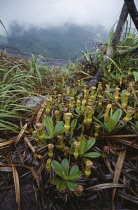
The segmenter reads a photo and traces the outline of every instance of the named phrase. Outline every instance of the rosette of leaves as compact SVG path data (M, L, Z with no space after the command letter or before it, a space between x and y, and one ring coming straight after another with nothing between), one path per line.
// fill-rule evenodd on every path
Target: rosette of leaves
M88 152L93 146L95 144L96 140L95 138L92 138L88 140L82 135L78 140L79 142L80 140L80 146L78 150L79 155L77 156L83 159L85 162L87 159L88 158L96 158L102 155L98 152ZM74 154L75 149L73 148L75 147L71 148L70 153L70 154Z
M43 125L44 124L46 129L45 136L46 139L51 139L57 136L58 135L62 134L64 131L64 125L63 121L58 121L54 127L53 122L52 118L51 118L47 116L46 116L43 121Z
M56 186L59 191L63 191L67 189L67 188L71 191L75 191L78 184L77 185L76 180L80 178L82 174L82 172L80 171L78 166L76 165L72 166L71 170L69 166L69 161L67 159L63 159L61 163L61 165L58 161L54 160L51 162L51 166L53 170L54 170L56 174L58 174L60 178L56 178L55 181Z
M109 132L113 131L116 127L116 126L118 123L122 115L122 110L121 109L117 109L114 113L110 115L110 116L105 124L105 126L108 131Z
M113 132L115 133L116 132L122 128L122 126L119 126L118 123L123 113L121 109L117 109L113 114L111 110L110 115L108 118L106 124L104 121L104 123L98 119L94 117L94 120L98 122L103 130L104 130L110 133Z

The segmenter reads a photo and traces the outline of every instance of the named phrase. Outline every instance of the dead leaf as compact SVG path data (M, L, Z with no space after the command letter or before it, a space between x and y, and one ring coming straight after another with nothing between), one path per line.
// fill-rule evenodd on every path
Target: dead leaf
M121 191L117 191L117 194L122 198L133 203L138 204L138 197L130 195Z
M99 184L85 189L85 190L89 190L96 191L109 188L115 188L120 187L118 188L122 188L126 187L122 184L109 183L105 183L103 184Z
M12 163L13 176L14 180L15 191L16 199L16 201L18 206L18 210L22 209L20 207L20 191L19 178L18 173L16 169Z
M42 114L44 109L45 109L46 105L47 98L42 104L38 112L35 120L35 124L38 123L40 118Z
M113 183L116 184L117 184L121 173L124 162L126 155L126 150L122 151L119 153L119 154L117 162L115 167L114 174ZM112 194L112 202L113 202L116 190L117 189L113 189Z
M35 149L30 142L27 136L25 136L24 139L27 144L33 153L35 153ZM38 155L37 154L37 158L42 159L43 157L44 156Z
M138 144L136 143L132 143L132 141L130 141L123 139L114 139L114 141L119 142L128 146L130 146L134 148L138 149ZM138 135L137 136L138 138Z
M7 172L12 172L12 168L10 167L0 167L0 171Z
M34 148L30 142L27 136L25 136L24 139L27 144L33 153L35 153L35 149Z
M0 147L3 147L8 145L14 142L15 142L15 138L14 140L10 140L2 143L0 143Z
M27 122L22 128L15 141L15 146L17 144L23 135L28 125Z

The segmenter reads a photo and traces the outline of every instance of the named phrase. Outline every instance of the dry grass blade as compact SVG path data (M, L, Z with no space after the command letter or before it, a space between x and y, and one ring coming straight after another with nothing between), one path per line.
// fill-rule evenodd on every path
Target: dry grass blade
M15 141L15 145L18 143L25 131L27 127L27 122L22 128L20 132Z
M118 195L122 198L133 203L138 204L138 197L130 195L121 191L117 191L117 195Z
M27 136L25 136L24 139L27 144L33 153L35 153L35 149L34 148L30 142ZM42 159L43 157L44 156L38 155L37 154L37 158Z
M24 139L27 144L33 153L35 153L35 149L34 148L28 139L27 135L26 137L25 135Z
M115 184L117 184L120 176L123 165L126 155L126 150L122 151L119 153L119 155L115 168L113 182ZM115 196L116 189L113 189L112 194L112 202L114 200L114 196Z
M114 171L112 170L110 161L107 159L104 160L104 161L107 167L111 174L114 174Z
M35 120L35 124L38 123L40 118L42 114L44 109L45 109L46 105L46 102L47 98L42 104L38 112Z
M0 171L7 172L12 172L12 168L10 167L0 167Z
M0 148L8 145L16 141L14 140L10 140L2 143L0 143Z
M131 138L138 137L138 135L137 134L133 134L129 135L130 134L126 135L115 135L107 136L103 136L106 138L111 138L109 139L116 138Z
M18 210L22 209L20 207L20 191L19 178L18 173L16 169L12 163L13 176L14 180L15 191L16 199L16 201L18 206Z
M85 189L85 190L89 190L96 191L109 188L115 188L120 187L118 188L122 188L126 187L122 184L109 183L105 183L103 184L99 184Z
M130 141L123 139L113 139L114 141L119 142L125 145L130 146L136 149L138 149L138 144L136 143L132 143L132 141ZM137 135L137 137L138 137L138 136Z

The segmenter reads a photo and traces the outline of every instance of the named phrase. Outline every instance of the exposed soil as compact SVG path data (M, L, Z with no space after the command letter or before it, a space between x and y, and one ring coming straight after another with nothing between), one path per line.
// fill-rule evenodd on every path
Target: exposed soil
M42 205L43 202L40 202L40 197L37 201L33 187L33 185L29 184L20 187L21 197L20 208L18 209L25 210L46 210L44 209L51 210L66 210L70 209L77 210L103 210L110 210L113 208L110 206L107 207L107 202L109 205L109 200L105 200L105 202L102 197L100 198L99 196L99 202L98 202L96 194L91 196L88 200L81 199L75 198L77 200L72 199L72 205L69 201L65 204L67 205L63 205L62 198L64 199L64 193L63 196L60 200L58 197L52 201L47 205L44 204ZM3 191L0 192L0 210L17 210L18 208L16 201L14 188L13 188ZM123 206L127 206L125 208L121 208L117 207L114 209L119 210L137 210L137 206L132 204L132 205L126 201L125 205ZM98 194L102 196L102 193L100 193ZM99 206L100 203L102 203L103 204ZM120 201L121 200L118 200L118 204ZM97 208L96 206L97 204Z
M29 184L25 184L27 185L22 186L20 190L21 194L21 204L20 202L21 208L23 210L38 210L42 209L42 208L36 200L35 193L34 188L33 190L33 185ZM3 210L17 210L18 208L16 201L15 194L15 192L14 187L8 190L2 191L0 193L0 209Z

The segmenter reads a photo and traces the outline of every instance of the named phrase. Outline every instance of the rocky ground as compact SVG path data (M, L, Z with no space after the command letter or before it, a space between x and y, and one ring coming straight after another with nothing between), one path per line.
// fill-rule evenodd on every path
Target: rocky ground
M63 66L67 65L69 61L64 59L58 58L49 57L35 55L36 56L38 57L37 63L39 66L46 65L50 67L55 66ZM5 53L10 57L12 58L16 58L14 57L21 59L31 59L31 53L25 52L23 52L15 48L10 47L2 45L0 45L0 52Z

